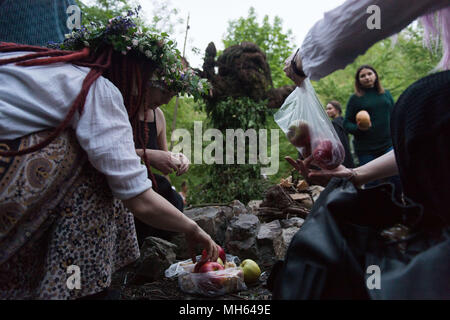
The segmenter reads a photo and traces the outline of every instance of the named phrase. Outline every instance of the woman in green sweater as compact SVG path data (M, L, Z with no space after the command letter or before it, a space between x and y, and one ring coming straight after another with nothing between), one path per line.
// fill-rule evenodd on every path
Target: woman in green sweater
M344 128L350 133L354 135L354 147L359 160L359 165L361 166L371 161L392 150L392 141L390 133L390 116L394 105L394 101L389 91L383 88L375 69L368 65L364 65L358 68L355 77L355 93L350 98L347 105L344 123ZM370 117L370 122L368 127L356 119L356 115L363 110L367 111ZM370 185L375 185L379 182L375 182ZM397 180L392 182L397 184Z

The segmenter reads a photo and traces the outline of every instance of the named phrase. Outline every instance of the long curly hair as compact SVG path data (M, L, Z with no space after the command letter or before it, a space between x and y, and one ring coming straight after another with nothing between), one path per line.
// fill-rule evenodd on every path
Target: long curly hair
M82 114L87 95L91 86L99 77L103 76L112 82L121 92L133 131L134 141L139 141L144 148L144 154L143 158L153 184L157 187L145 149L148 141L148 132L143 138L140 134L139 108L144 102L147 90L147 85L156 67L154 63L131 52L125 55L113 50L112 46L106 46L101 50L91 51L88 47L78 51L55 50L43 47L0 42L0 52L31 52L22 56L0 60L0 65L14 63L19 66L27 67L28 66L47 65L55 63L70 63L78 66L89 67L90 70L83 82L82 87L76 98L70 107L65 119L59 124L45 140L31 147L15 151L0 151L0 155L5 157L18 156L34 152L48 145L68 127L76 111Z

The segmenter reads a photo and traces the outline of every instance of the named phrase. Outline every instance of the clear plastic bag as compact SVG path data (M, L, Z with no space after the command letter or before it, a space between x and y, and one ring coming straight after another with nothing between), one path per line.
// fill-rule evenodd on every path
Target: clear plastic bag
M244 276L242 268L238 267L240 262L238 257L226 254L227 264L235 265L222 270L206 272L207 273L193 273L195 265L190 259L173 264L165 271L165 276L168 278L178 277L178 282L180 289L184 292L191 294L199 294L204 296L213 297L219 296L234 292L242 291L247 289L246 285L244 281ZM199 261L201 256L197 256L197 261Z
M316 95L315 91L310 82L309 79L305 79L300 87L297 87L287 98L279 110L275 113L274 117L275 121L286 135L289 141L295 146L302 156L309 164L313 164L321 168L330 170L335 168L341 164L344 160L345 152L341 142L333 126L319 100Z

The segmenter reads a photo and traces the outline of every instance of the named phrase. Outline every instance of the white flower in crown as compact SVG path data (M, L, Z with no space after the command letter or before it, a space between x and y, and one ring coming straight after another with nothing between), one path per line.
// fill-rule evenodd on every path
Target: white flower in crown
M137 39L133 39L132 41L132 45L135 47L137 47L139 45L139 41Z
M150 50L146 50L145 53L145 54L147 58L151 58L152 56L152 52Z
M83 41L83 44L87 47L91 46L90 45L89 42L85 41Z
M144 47L141 43L139 46L139 50L142 52L144 52Z
M124 50L120 52L123 54L124 55L128 54L127 53L127 51Z

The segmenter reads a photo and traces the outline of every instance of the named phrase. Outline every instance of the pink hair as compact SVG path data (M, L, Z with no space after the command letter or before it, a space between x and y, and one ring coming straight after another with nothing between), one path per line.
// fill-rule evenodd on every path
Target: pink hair
M443 56L441 60L436 67L436 69L442 69L446 70L450 69L450 7L446 7L436 12L428 14L420 18L420 21L423 26L425 30L424 41L425 44L428 49L432 50L433 46L437 47L440 39L442 43L443 52Z

